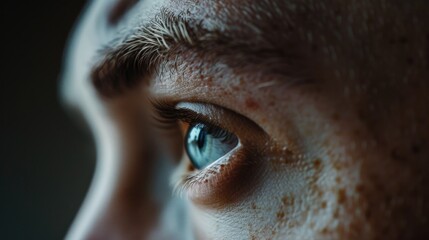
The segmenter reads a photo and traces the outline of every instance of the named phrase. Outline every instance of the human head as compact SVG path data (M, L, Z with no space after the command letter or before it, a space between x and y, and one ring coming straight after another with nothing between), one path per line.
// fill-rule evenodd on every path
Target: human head
M128 1L93 1L88 7L72 40L64 73L63 92L65 100L80 111L94 134L98 156L94 182L69 236L88 239L139 238L173 239L191 237L221 239L418 239L428 233L428 183L429 98L425 91L429 88L429 33L422 30L429 22L429 4L424 1L294 1ZM224 135L237 137L239 143L229 148L219 162L197 169L192 165L184 149L186 132L196 128L196 124L213 125L206 133L214 135L214 129L225 129ZM174 184L179 194L172 194Z

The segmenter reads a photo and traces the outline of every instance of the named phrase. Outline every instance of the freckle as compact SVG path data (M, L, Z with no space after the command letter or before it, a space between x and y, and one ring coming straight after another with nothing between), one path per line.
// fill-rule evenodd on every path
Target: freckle
M241 89L237 86L233 86L232 89L235 91L239 91Z
M208 86L211 87L212 87L213 83L213 78L211 77L207 77L206 80Z
M342 164L341 163L337 161L338 162L334 162L333 166L335 170L337 170L338 171L342 169Z
M346 196L345 189L340 189L337 194L337 199L339 204L341 204L345 203L346 199Z
M246 107L250 109L255 110L259 108L259 104L251 98L247 98L245 102Z
M327 207L327 204L324 200L321 204L321 208L324 209Z
M255 203L252 203L251 206L252 209L256 209L257 207Z
M328 234L328 229L326 228L324 228L321 230L321 234L325 234L323 235Z
M335 218L339 218L339 211L340 210L336 209L333 214L334 219Z
M206 179L205 178L204 183L208 183L208 179Z
M294 204L294 198L293 196L287 197L289 196L284 196L282 199L282 201L283 205L288 206L293 206Z
M278 213L277 211L277 220L283 220L285 216L284 212L283 211L279 211Z
M340 183L341 181L341 179L338 175L335 179L336 184L337 183Z
M357 191L355 192L362 193L364 190L364 186L360 184L358 185L357 185L355 189Z
M187 168L188 171L194 171L195 169L190 163Z
M314 166L317 170L318 169L321 167L321 160L320 159L316 159L315 161L314 159Z

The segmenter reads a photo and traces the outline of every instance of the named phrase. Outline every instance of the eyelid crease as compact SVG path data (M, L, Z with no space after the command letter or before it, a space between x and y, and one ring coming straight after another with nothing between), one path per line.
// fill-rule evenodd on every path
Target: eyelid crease
M268 133L259 125L250 119L234 111L224 107L209 103L205 103L188 101L177 101L168 99L149 97L149 101L154 110L154 119L156 119L158 123L165 124L160 128L169 128L173 125L177 127L178 120L188 124L199 122L215 127L221 128L237 135L244 145L259 145L255 143L269 142L273 141Z
M164 100L160 100L151 98L149 100L154 109L154 118L157 122L161 124L160 127L165 128L169 128L173 124L177 123L178 120L189 124L198 123L203 123L211 127L224 129L231 132L228 127L221 123L212 119L217 119L211 117L204 114L199 113L189 108L182 107L182 108L178 107L181 103L168 102ZM194 104L201 104L199 103L191 103ZM204 103L200 105L205 105Z

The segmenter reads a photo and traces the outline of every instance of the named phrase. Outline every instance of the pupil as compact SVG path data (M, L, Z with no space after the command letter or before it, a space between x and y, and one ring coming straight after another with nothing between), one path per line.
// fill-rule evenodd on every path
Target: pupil
M197 145L198 143L198 148L201 149L204 147L205 143L206 133L207 135L205 127L200 127L200 131L198 136Z

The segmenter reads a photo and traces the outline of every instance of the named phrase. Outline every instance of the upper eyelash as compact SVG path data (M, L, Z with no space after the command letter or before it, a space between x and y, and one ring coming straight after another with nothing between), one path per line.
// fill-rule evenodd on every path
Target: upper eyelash
M196 123L202 123L214 130L213 134L219 134L219 138L231 132L218 124L212 122L206 116L187 109L176 109L176 103L160 100L150 99L151 106L153 106L153 110L154 115L153 117L159 125L157 126L164 129L178 128L177 121L182 121L187 123L191 126ZM209 174L216 174L213 169L206 169L196 172L194 171L184 170L182 166L179 170L174 173L170 180L170 183L173 188L173 193L174 195L182 198L186 196L186 189L190 189L193 185L197 184L199 178L201 178ZM228 171L229 165L224 165L225 169L223 169Z
M150 98L149 97L150 106L152 106L152 118L157 121L156 122L157 126L163 128L167 125L168 126L170 126L178 120L178 118L176 114L177 112L173 104L163 101Z
M161 100L150 99L151 104L154 109L154 114L153 118L157 121L158 127L165 128L170 128L171 126L176 124L178 120L185 122L191 125L195 123L201 123L205 124L210 127L224 129L224 128L216 123L212 122L209 118L203 115L197 113L191 110L183 109L175 109L176 103L172 103Z

